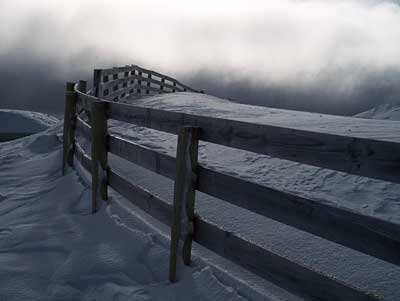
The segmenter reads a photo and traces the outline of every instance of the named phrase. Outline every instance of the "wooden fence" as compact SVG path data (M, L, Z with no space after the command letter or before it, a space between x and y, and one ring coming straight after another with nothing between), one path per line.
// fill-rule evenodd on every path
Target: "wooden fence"
M352 210L325 204L290 193L281 191L212 170L198 163L198 142L201 140L235 148L353 174L400 183L400 144L389 142L291 129L269 125L264 125L154 109L108 101L104 98L104 91L110 87L97 79L101 76L110 76L116 81L115 72L136 76L131 70L146 70L135 66L95 71L93 93L86 92L86 82L72 83L67 84L64 126L64 167L73 165L73 155L92 175L92 207L94 213L100 199L107 200L107 186L111 187L146 212L171 227L170 280L175 282L177 258L181 256L185 264L190 264L192 240L263 277L274 280L278 283L282 282L296 293L313 298L331 300L377 300L376 296L344 283L332 277L288 259L284 256L262 248L242 237L227 231L194 212L195 194L196 190L277 221L396 265L400 265L400 225L358 213ZM107 158L108 152L175 181L173 206L149 191L125 179L108 165ZM177 156L172 157L107 132L107 119L114 119L178 135ZM91 154L86 154L74 137L78 134L92 142ZM90 124L84 121L77 113L85 110L90 116ZM185 87L188 92L194 90L177 83L177 91ZM120 91L116 94L106 94L109 98L124 92ZM161 78L160 74L147 70L147 74L156 74ZM101 95L100 99L90 94Z
M181 83L175 79L157 72L142 68L136 65L129 65L131 66L120 67L109 69L96 69L94 72L94 77L93 84L95 88L93 91L94 96L107 100L114 101L118 101L134 95L147 95L163 93L184 92L200 92L189 87Z

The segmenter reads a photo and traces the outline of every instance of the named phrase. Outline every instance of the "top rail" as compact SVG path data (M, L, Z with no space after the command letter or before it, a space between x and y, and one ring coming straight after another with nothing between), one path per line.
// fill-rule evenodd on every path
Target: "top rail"
M280 127L273 125L251 123L229 119L224 119L156 109L118 103L108 102L108 117L114 119L170 133L177 134L181 126L196 126L201 128L200 139L208 142L297 162L347 173L391 182L400 183L400 143L309 131ZM83 106L90 110L87 103L100 99L78 92L78 107Z

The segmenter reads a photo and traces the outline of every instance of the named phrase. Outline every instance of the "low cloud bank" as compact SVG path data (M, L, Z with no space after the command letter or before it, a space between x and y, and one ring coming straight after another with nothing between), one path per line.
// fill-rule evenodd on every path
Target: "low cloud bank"
M20 108L56 112L62 111L64 81L82 78L90 79L92 68L134 63L172 75L210 93L253 104L340 114L352 114L382 103L400 101L400 4L395 1L352 0L348 1L291 0L251 1L221 0L217 2L209 0L200 2L193 0L181 1L141 0L91 1L87 0L57 1L44 1L13 0L0 2L0 39L0 65L2 69L0 76L0 107Z

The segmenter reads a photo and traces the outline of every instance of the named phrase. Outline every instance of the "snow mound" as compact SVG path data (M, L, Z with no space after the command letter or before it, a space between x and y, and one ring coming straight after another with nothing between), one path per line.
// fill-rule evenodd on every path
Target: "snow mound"
M400 104L383 104L381 105L373 108L364 112L355 115L354 117L360 118L375 119L392 120L396 121L400 121Z
M20 110L12 110L2 109L0 112L0 133L36 133L45 130L59 122L58 119L50 115L37 112L24 111Z

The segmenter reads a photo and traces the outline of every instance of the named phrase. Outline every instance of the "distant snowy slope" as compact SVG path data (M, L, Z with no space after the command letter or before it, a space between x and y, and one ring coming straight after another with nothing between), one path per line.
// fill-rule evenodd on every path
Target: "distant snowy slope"
M37 112L24 111L18 110L14 110L0 109L0 133L35 133L44 130L54 125L60 121L56 118L49 115Z
M383 104L381 105L373 108L364 112L355 115L354 117L361 118L374 119L378 119L391 120L400 121L400 104Z

